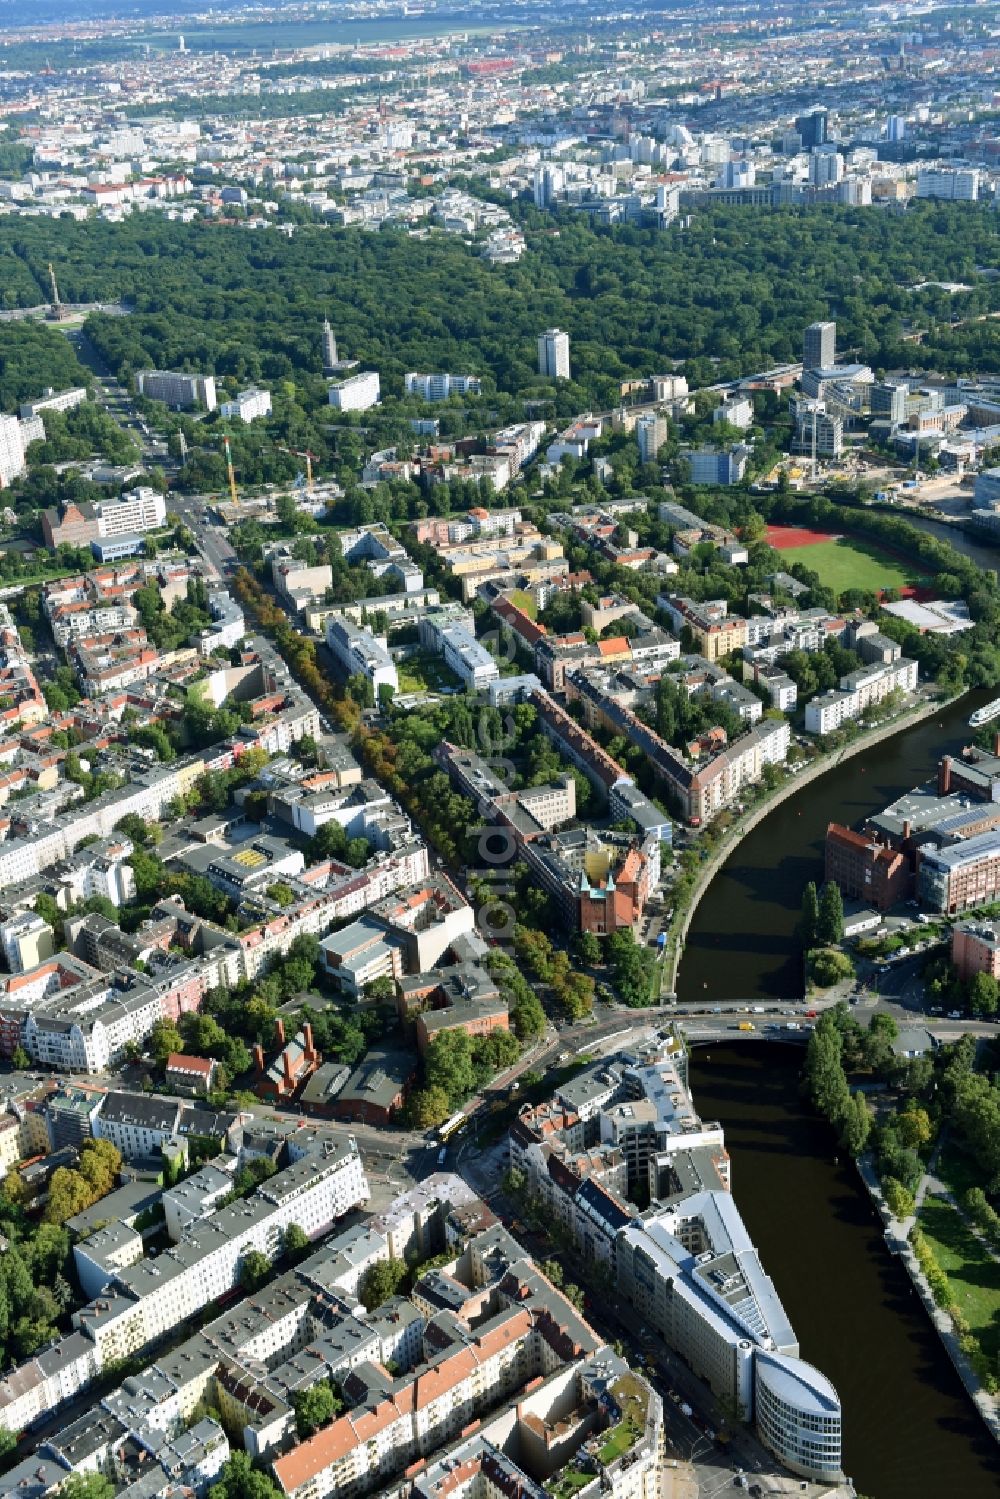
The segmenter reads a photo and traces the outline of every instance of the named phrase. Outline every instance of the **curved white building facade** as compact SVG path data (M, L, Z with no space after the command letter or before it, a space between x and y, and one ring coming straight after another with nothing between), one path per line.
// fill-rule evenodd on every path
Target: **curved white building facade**
M759 1438L792 1472L817 1481L838 1481L842 1478L841 1463L842 1418L839 1398L833 1384L814 1367L800 1359L758 1348L755 1352L755 1419Z

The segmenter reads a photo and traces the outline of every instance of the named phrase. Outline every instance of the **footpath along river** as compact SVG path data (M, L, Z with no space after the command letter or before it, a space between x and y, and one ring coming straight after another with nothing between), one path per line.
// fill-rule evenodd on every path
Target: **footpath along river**
M735 1199L796 1329L803 1355L834 1379L844 1406L844 1468L870 1499L938 1499L944 1494L979 1499L1000 1494L1000 1452L971 1406L903 1271L886 1251L879 1223L858 1177L826 1125L803 1106L797 1088L802 1049L778 1044L735 1043L694 1052L691 1084L701 1116L722 1122L732 1157ZM822 878L822 843L828 822L853 824L932 774L941 753L957 753L970 737L967 715L987 694L976 694L834 769L773 811L733 852L708 889L693 919L679 973L678 997L689 1003L708 998L790 997L803 992L794 934L804 882Z

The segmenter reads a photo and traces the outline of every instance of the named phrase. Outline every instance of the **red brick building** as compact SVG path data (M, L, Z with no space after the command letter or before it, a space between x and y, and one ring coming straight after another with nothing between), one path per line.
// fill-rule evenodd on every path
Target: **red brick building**
M908 860L904 854L876 841L872 836L856 832L836 822L828 826L825 845L825 879L838 885L844 895L884 911L911 895L913 887L913 874Z

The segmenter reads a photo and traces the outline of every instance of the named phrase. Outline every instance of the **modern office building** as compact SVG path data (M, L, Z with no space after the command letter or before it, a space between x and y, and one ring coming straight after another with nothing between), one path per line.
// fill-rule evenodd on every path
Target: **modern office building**
M926 851L922 854L918 871L918 893L920 902L932 910L949 914L994 901L1000 891L1000 830L995 829L963 840L950 846Z
M367 410L378 404L380 399L380 378L378 372L362 371L331 385L329 389L329 404L341 411Z
M809 165L809 182L816 187L823 187L842 182L844 175L844 160L838 151L824 147L813 151L810 156Z
M713 448L704 448L692 451L687 455L690 466L690 482L694 485L705 485L728 487L741 482L746 469L747 449L741 445L732 449L724 450Z
M905 117L900 115L888 115L886 125L886 140L891 143L898 143L904 141L906 130Z
M828 134L828 115L825 109L818 108L795 118L795 129L799 136L804 150L809 151L826 143Z
M546 331L538 337L538 364L539 374L549 378L570 379L570 340L568 334L558 329L554 328Z
M809 325L805 330L803 338L803 368L807 370L833 368L835 360L836 334L836 321L818 321Z
M210 412L216 409L217 402L214 376L167 371L142 371L135 374L135 382L138 393L150 400L160 401L169 406L181 408L201 407Z

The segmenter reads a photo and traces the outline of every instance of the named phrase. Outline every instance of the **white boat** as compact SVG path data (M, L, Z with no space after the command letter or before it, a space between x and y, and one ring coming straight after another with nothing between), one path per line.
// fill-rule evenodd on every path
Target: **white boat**
M979 728L1000 716L1000 698L997 698L974 712L968 722L970 727Z

